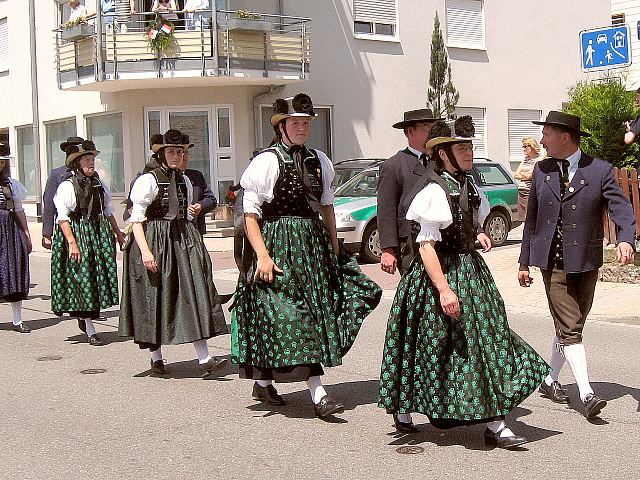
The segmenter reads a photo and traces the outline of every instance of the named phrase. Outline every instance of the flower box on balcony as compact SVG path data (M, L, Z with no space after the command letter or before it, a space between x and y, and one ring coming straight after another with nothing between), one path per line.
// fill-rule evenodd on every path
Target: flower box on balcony
M227 20L227 26L228 30L251 30L264 31L268 32L272 30L272 22L251 19L239 18L231 18Z
M78 24L62 30L62 40L69 41L78 41L88 37L90 37L94 34L93 26L88 24Z

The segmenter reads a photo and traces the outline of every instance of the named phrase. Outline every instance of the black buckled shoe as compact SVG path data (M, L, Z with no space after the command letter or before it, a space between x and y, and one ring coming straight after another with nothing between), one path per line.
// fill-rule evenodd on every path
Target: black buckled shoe
M204 364L199 364L200 368L207 374L220 370L226 367L228 363L228 359L224 358L220 358L213 356Z
M94 346L103 346L104 344L104 342L99 338L97 334L91 335L93 336L88 337L88 341L89 345Z
M499 448L508 449L520 446L528 442L528 439L524 437L514 435L501 437L501 431L496 433L492 432L489 428L486 428L484 434L485 444L490 447L494 447Z
M411 422L403 422L399 420L397 415L395 412L393 415L394 426L399 433L418 433L418 428Z
M252 394L252 398L259 401L263 401L269 404L274 405L286 405L287 403L280 394L279 395L275 387L271 383L265 387L260 386L256 381L253 386Z
M607 404L606 401L598 397L594 394L590 394L585 397L583 402L585 406L584 416L588 419L596 417Z
M26 334L31 333L31 329L28 327L22 322L23 323L21 323L17 325L13 325L13 330L19 333Z
M314 405L313 408L316 416L320 418L324 418L328 416L344 412L345 406L337 402L327 395L325 395L320 401L319 403Z
M162 360L151 361L151 367L150 369L151 375L163 375L167 373L167 371L163 360L161 359Z
M545 397L556 403L569 403L569 398L566 392L558 381L553 381L550 386L543 381L539 388L539 392Z

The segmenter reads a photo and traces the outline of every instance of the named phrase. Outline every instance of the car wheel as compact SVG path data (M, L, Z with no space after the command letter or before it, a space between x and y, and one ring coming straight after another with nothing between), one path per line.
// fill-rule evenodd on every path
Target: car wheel
M368 263L375 263L379 262L382 254L382 251L380 245L379 233L376 221L372 221L365 229L363 234L361 251L360 255L363 260Z
M490 239L494 247L503 245L506 241L509 231L509 220L505 214L498 210L495 210L490 212L485 221L484 230L486 234Z

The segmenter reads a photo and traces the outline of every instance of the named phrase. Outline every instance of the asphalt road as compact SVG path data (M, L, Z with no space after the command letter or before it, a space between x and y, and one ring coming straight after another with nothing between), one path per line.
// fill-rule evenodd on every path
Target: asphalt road
M333 423L315 419L304 383L278 385L289 406L269 407L251 400L251 382L237 378L237 368L230 366L217 377L202 379L197 369L191 344L164 348L170 374L165 378L148 377L149 355L130 342L117 337L117 310L106 312L106 320L96 327L109 344L103 347L90 347L79 334L74 320L60 319L49 312L48 255L37 253L30 258L33 286L30 299L25 302L24 317L34 331L28 336L10 331L10 306L0 303L0 360L3 387L0 393L0 479L272 479L363 479L418 478L634 479L639 477L640 418L639 325L594 319L586 328L590 375L596 392L610 402L599 419L590 423L582 416L577 402L577 389L568 370L561 377L575 403L558 406L534 393L506 419L514 431L533 440L519 451L489 450L484 447L482 425L439 432L420 414L413 417L421 430L416 435L397 436L390 417L376 406L379 368L386 321L393 294L393 280L389 276L381 305L366 321L353 348L340 367L328 369L324 380L331 395L345 404L348 409ZM507 303L512 328L547 358L552 324L543 307L526 312ZM215 273L219 292L233 291L235 274L230 268ZM229 355L229 335L209 340L211 351L218 355ZM217 268L227 268L226 260L220 257ZM374 274L377 265L363 268Z

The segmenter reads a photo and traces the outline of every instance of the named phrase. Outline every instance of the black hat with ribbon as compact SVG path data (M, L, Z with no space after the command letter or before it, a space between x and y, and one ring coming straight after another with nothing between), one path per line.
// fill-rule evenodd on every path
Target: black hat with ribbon
M587 137L591 137L590 133L581 130L581 122L580 117L568 113L557 111L550 111L547 116L545 121L534 121L531 123L538 125L548 125L577 133L581 136Z

